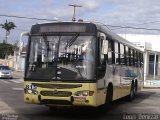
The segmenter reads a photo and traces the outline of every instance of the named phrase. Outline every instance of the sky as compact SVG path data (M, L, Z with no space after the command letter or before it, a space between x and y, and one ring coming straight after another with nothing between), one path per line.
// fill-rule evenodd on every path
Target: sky
M100 22L107 25L112 25L108 27L114 32L118 34L146 34L159 35L160 30L153 30L133 29L113 27L114 26L121 26L125 27L126 26L142 28L156 29L160 29L160 0L0 0L0 15L9 15L18 16L31 17L45 19L51 19L61 21L71 21L73 14L73 8L68 5L71 4L77 4L83 6L76 9L76 19L82 19L85 21L95 21ZM16 27L13 31L12 29L7 42L14 43L19 40L21 32L30 31L31 25L38 23L43 23L48 21L24 19L11 18L0 16L0 24L3 24L7 20L15 23ZM5 39L5 30L0 28L0 42Z

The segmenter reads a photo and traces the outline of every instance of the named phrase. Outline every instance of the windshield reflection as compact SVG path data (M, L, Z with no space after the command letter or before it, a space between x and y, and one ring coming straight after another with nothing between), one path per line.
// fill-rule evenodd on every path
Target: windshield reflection
M28 66L26 74L26 78L41 79L45 79L58 80L56 79L65 80L87 80L94 79L95 77L95 37L91 36L84 36L77 34L75 34L71 36L33 36L31 40L29 57L28 62Z

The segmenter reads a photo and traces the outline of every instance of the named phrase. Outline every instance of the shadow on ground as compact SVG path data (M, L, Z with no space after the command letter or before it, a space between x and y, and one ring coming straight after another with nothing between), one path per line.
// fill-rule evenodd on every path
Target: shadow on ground
M123 115L125 114L120 111L115 113L114 112L117 108L118 107L123 105L130 104L131 107L138 104L139 103L146 99L152 95L156 93L157 92L153 92L143 91L137 94L135 99L131 102L126 101L126 99L125 97L121 99L114 101L111 107L107 109L98 108L84 107L70 107L66 108L62 107L61 108L57 108L50 110L49 108L45 111L43 111L37 114L29 115L25 114L24 116L28 118L28 119L41 120L43 119L52 120L50 119L55 120L53 119L60 120L83 120L81 119L86 120L124 120Z

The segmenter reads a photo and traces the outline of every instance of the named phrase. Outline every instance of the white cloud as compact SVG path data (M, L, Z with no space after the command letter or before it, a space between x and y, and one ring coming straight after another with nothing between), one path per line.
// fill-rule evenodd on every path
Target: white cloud
M85 9L94 10L98 8L99 6L99 2L96 0L82 0L82 5Z
M158 29L160 25L160 22L151 22L154 21L160 21L160 1L158 0L58 0L26 0L28 1L22 0L0 0L0 3L4 3L0 5L0 14L16 15L23 16L31 17L44 18L54 19L55 17L59 19L60 20L71 20L73 13L73 8L68 6L70 4L78 4L84 6L80 8L77 8L76 13L77 20L78 18L82 18L85 20L93 20L105 23L106 24L114 25L127 26L139 27L154 28ZM19 29L24 29L29 31L29 27L30 28L32 24L44 22L44 21L29 20L23 19L8 18L4 17L0 17L0 23L4 23L6 18L7 19L16 23L17 27L16 29L11 31L11 34L10 39L12 40L19 39L19 35L22 31ZM130 33L159 34L159 31L149 31L141 30L125 29L121 29L111 28L115 30L114 31L114 32L121 33ZM4 30L0 29L0 40L4 38L4 34L5 34ZM148 24L142 24L145 23L148 22Z

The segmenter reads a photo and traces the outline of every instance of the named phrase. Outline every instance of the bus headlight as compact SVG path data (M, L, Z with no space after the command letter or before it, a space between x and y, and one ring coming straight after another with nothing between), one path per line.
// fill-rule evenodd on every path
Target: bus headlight
M25 89L24 92L25 90L25 94L36 94L34 95L38 94L38 91L34 89L33 90L29 89Z
M29 94L32 94L32 90L28 89L26 92Z
M94 91L85 90L83 91L79 91L75 92L75 94L73 95L78 96L93 96L94 92Z

